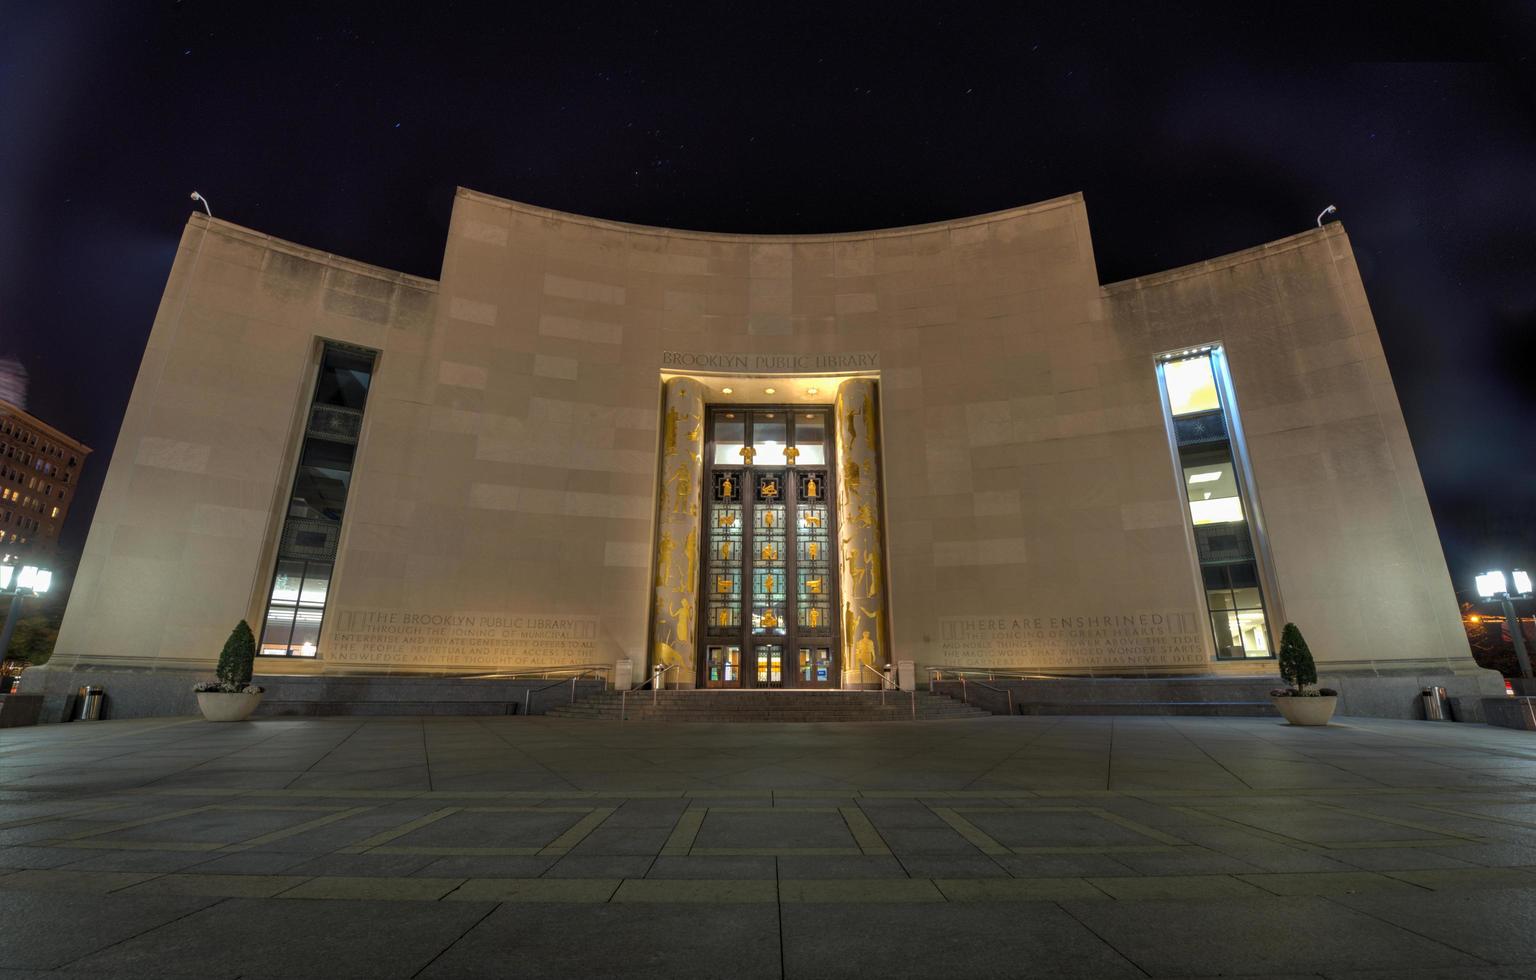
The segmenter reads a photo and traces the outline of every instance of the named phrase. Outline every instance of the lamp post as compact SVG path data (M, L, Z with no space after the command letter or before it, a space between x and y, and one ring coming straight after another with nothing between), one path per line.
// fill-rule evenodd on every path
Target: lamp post
M1529 573L1515 568L1508 576L1502 571L1497 570L1485 572L1476 577L1476 585L1479 596L1486 600L1498 599L1502 604L1506 622L1509 626L1522 677L1529 679L1533 677L1531 661L1528 654L1518 616L1513 604L1514 599L1532 597L1532 581ZM1509 587L1512 580L1513 588Z
M3 630L0 634L0 659L4 659L8 651L16 625L19 620L24 597L46 594L51 586L52 571L33 565L0 564L0 596L9 596L10 600Z

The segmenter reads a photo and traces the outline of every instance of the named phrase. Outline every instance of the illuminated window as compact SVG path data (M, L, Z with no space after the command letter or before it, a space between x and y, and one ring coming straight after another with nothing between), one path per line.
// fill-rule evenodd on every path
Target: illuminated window
M327 344L314 393L278 547L278 557L258 652L266 656L317 657L321 629L353 468L363 412L372 378L375 354L355 348Z
M1229 405L1225 404L1221 393L1227 385L1222 350L1215 348L1173 356L1160 362L1158 369L1183 484L1186 506L1206 597L1207 613L1219 660L1272 657L1265 604L1259 577L1258 560L1245 492L1235 456Z
M1187 359L1168 361L1163 365L1163 374L1170 413L1175 417L1206 411L1219 410L1220 404L1209 354L1201 354Z

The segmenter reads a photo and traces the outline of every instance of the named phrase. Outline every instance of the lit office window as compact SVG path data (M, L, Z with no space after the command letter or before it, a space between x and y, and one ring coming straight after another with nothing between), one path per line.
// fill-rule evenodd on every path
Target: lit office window
M260 643L261 655L315 658L355 459L356 448L376 354L365 350L328 344L325 348L278 546L278 556Z
M1273 656L1250 516L1251 509L1236 460L1229 421L1233 410L1223 394L1228 388L1221 348L1206 348L1171 356L1159 362L1158 372L1173 433L1190 524L1193 534L1205 593L1208 615L1218 659L1260 658Z

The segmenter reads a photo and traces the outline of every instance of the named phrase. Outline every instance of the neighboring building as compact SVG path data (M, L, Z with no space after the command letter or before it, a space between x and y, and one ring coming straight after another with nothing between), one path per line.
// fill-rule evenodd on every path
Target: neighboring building
M641 227L554 212L460 190L438 281L375 268L194 214L183 237L111 463L46 684L55 693L106 680L115 685L113 715L190 710L190 678L208 675L232 623L247 618L259 633L261 673L459 675L583 663L668 664L671 686L863 686L888 661L1100 675L1268 675L1282 624L1301 624L1325 679L1345 688L1344 711L1408 715L1429 678L1462 694L1503 691L1471 658L1420 475L1348 239L1338 223L1196 265L1105 286L1098 281L1082 196L939 224L850 234L754 237Z
M0 400L0 560L46 560L56 552L59 533L69 510L89 448L9 402Z
M28 382L28 374L24 366L15 358L0 358L0 402L8 402L13 406L24 410L27 404Z

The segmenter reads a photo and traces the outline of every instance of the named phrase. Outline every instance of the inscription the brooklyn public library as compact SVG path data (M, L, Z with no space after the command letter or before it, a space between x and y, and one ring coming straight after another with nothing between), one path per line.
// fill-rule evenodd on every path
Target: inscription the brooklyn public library
M431 613L403 610L340 610L339 627L333 641L333 660L399 663L529 665L589 661L594 654L599 620L594 616L470 612L454 613Z

